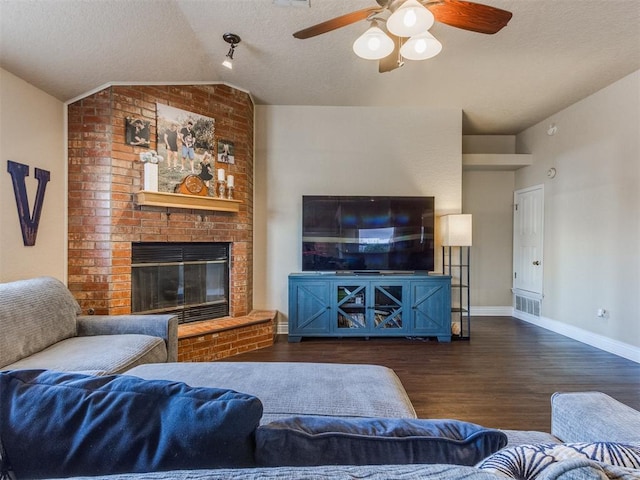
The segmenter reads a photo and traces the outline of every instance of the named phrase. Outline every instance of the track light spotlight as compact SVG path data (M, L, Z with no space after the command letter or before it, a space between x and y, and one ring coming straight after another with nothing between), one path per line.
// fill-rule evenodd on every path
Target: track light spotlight
M239 44L241 40L239 36L233 33L224 33L223 38L226 42L230 44L229 50L222 64L224 67L231 69L233 68L233 58L235 49L238 43Z

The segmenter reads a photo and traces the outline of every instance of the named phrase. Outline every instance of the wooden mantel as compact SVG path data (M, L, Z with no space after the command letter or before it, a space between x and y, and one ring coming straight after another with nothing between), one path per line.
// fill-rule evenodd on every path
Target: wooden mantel
M149 191L142 190L136 194L138 206L139 205L180 208L189 209L232 212L237 213L242 202L238 200L213 197Z

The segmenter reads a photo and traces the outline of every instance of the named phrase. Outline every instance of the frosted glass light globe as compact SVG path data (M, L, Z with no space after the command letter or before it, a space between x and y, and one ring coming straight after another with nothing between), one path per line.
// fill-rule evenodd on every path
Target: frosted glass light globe
M442 45L433 35L427 32L412 37L401 46L400 53L405 59L412 60L424 60L436 56L442 49Z
M426 31L432 26L435 20L433 14L416 0L407 0L391 15L387 21L386 25L389 32L401 37L410 37Z
M394 50L395 46L394 41L378 27L374 25L370 28L355 41L353 45L354 52L361 58L371 60L378 60L386 57Z

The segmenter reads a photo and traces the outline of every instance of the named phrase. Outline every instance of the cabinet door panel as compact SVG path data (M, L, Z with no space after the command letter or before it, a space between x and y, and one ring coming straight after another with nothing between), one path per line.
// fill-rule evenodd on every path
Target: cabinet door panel
M450 286L448 282L435 282L431 283L421 282L412 282L412 324L411 333L416 334L435 335L439 336L450 335Z
M373 299L373 316L372 327L381 335L398 333L404 330L405 326L403 317L405 309L404 304L406 296L405 289L402 284L391 284L379 282L372 283Z
M330 330L330 308L329 285L325 282L298 282L290 284L290 320L289 325L290 333L297 334L328 334Z
M335 331L345 334L356 334L368 329L367 308L367 291L366 284L335 284L334 289L337 317L335 320Z

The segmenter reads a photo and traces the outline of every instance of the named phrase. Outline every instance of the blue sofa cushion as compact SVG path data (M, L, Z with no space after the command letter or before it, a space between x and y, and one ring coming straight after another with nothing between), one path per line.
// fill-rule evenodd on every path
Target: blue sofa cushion
M511 447L500 451L483 460L478 466L481 470L516 479L529 480L541 476L543 472L546 476L550 470L554 469L559 471L573 466L578 462L581 468L585 465L601 464L602 466L619 467L636 470L640 477L640 443L627 443L597 442L595 443L534 444L528 444Z
M453 420L433 420L382 418L354 418L346 419L334 417L300 416L276 421L260 426L256 432L256 460L259 466L277 466L356 465L430 463L473 465L506 445L507 437L502 431L486 429L475 424Z
M122 375L98 377L82 374L35 370L14 370L0 373L0 435L7 457L18 478L28 478L91 475L118 473L226 467L254 466L255 432L262 414L262 403L255 397L225 389L209 388L193 388L183 383L160 380L144 380L137 377Z

